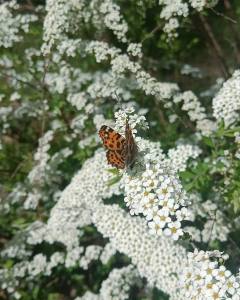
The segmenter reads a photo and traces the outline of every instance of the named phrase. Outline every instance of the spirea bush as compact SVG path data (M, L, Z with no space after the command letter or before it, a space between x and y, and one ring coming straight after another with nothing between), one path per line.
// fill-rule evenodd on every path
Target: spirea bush
M240 295L240 39L239 30L240 14L240 1L194 0L131 0L39 0L16 1L0 1L0 213L0 299L47 300L124 300L128 299L179 300L240 300ZM109 164L98 132L103 125L109 126L122 135L126 135L126 123L130 126L137 149L134 164L119 170Z

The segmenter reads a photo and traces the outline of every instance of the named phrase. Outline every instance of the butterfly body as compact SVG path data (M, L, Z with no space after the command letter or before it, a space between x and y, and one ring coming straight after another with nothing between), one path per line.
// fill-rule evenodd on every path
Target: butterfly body
M134 163L138 152L138 148L134 140L131 129L128 123L129 122L126 122L125 135L126 142L125 149L125 163L127 167L129 167L133 166Z
M123 169L125 168L132 167L135 161L138 150L137 146L134 140L131 129L129 125L128 121L126 121L125 134L125 138L117 132L110 127L103 125L99 131L99 135L103 142L103 144L107 150L106 155L109 164L119 169Z

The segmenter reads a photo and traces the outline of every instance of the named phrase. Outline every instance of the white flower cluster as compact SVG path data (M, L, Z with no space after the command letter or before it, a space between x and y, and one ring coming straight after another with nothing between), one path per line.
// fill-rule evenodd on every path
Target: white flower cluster
M214 83L209 87L201 92L199 95L202 97L209 97L213 98L218 92L222 86L224 82L224 78L220 77L216 79L215 83Z
M65 264L66 268L73 267L80 263L79 262L79 261L84 250L85 249L81 246L76 246L76 247L69 249L68 248L67 254L65 258Z
M41 200L42 196L41 194L37 188L33 188L31 192L28 192L27 196L24 202L24 207L26 210L31 209L36 209L38 205L40 200Z
M203 76L203 74L202 74L200 69L198 67L194 67L194 66L188 64L184 64L180 71L182 73L180 74L192 76L194 78L202 78Z
M240 159L240 133L236 132L238 133L235 133L235 142L237 145L237 150L235 154L235 157L238 159Z
M128 54L120 54L121 50L117 48L109 47L107 43L99 42L90 42L88 46L86 47L86 51L95 55L97 63L104 60L111 59L110 63L112 72L115 78L122 78L125 72L130 71L134 76L138 87L144 91L146 95L150 95L157 96L159 100L168 99L172 97L179 89L176 84L170 83L159 82L153 77L148 73L142 69L141 65L137 62L132 61Z
M232 229L231 226L226 220L223 213L219 210L214 202L210 200L203 201L199 194L190 194L191 207L189 207L190 215L190 219L193 223L196 219L200 217L202 221L203 225L203 229L201 231L194 226L189 226L183 229L191 235L192 240L199 242L203 242L208 243L212 241L218 240L223 242L228 240L228 235Z
M37 275L43 274L48 276L51 275L53 269L64 262L64 254L60 252L55 252L49 259L41 253L35 255L32 260L24 260L15 264L11 269L4 269L0 270L0 279L1 285L0 285L3 290L7 290L8 293L16 299L20 299L20 294L16 290L16 288L19 284L21 278L27 278L27 280L31 280L35 279Z
M79 246L77 242L76 244L71 247L67 247L67 253L65 258L63 253L64 252L60 253L64 259L60 263L64 263L66 268L72 267L78 265L82 268L86 270L91 262L98 259L100 255L104 257L102 258L108 259L110 254L115 254L111 247L106 247L105 253L103 253L103 247L96 245L91 245L86 247L84 253L84 246ZM45 230L47 229L46 225L41 223L37 222L33 227L29 229L29 235L27 241L29 245L35 245L41 243L47 239L46 234L51 235ZM82 235L81 231L79 231L78 236ZM51 256L51 261L53 259ZM58 252L54 253L57 254Z
M100 254L102 250L102 247L97 245L91 245L87 247L83 256L81 257L79 265L81 265L79 266L85 270L87 270L89 265L93 260L97 260L98 259Z
M166 21L163 28L164 32L168 35L168 39L174 38L178 36L178 34L177 30L180 26L179 18L185 18L189 16L190 12L190 6L198 11L202 11L204 7L212 7L216 5L218 1L219 0L213 0L209 1L203 0L190 0L186 1L182 0L176 0L172 1L166 0L159 0L159 5L163 6L163 7L160 14L160 18Z
M26 249L26 245L25 243L21 241L21 242L16 241L12 241L12 245L11 244L3 250L1 252L1 257L15 258L22 259L29 256L32 253ZM16 243L14 244L13 244L14 242Z
M2 3L0 3L0 26L1 30L0 33L0 47L8 48L13 46L14 43L20 41L22 38L20 34L20 31L27 32L29 31L29 24L37 20L37 16L36 16L32 14L14 14L14 10L18 10L19 6L15 0L13 0L8 2Z
M203 211L205 211L205 217L207 217L207 220L201 233L203 242L207 242L211 240L227 241L228 235L230 232L231 226L232 225L227 223L222 212L218 209L216 204L209 200L206 200L202 205Z
M61 252L56 252L52 255L51 256L49 260L48 260L46 256L41 253L38 254L34 256L32 261L26 261L25 263L26 269L27 274L28 272L28 276L33 278L37 276L38 274L42 273L48 276L51 274L53 268L57 267L58 266L64 262L64 254ZM19 274L23 274L24 266L25 265L20 265L16 264L14 270L15 268L15 273L18 278ZM17 271L19 271L19 266L22 270L18 275Z
M221 122L223 120L225 124L225 126L230 126L239 121L240 113L239 115L240 105L240 70L236 70L230 79L225 82L216 97L215 96L212 102L213 112L213 116L216 118L217 122Z
M136 267L141 277L146 277L150 285L155 286L167 293L171 295L171 299L181 299L186 300L186 297L179 298L178 288L182 270L188 266L186 252L182 246L175 244L172 240L168 238L149 235L149 231L143 219L138 217L133 218L116 205L104 205L102 199L108 198L114 193L119 193L117 186L113 185L109 186L108 183L112 176L107 170L107 166L104 152L97 152L94 157L86 161L82 169L74 178L71 183L62 194L60 199L52 211L47 226L39 227L32 231L31 238L31 243L38 243L44 240L52 243L55 241L63 242L67 247L67 252L72 258L73 263L67 265L70 266L81 260L83 250L79 245L79 236L81 233L81 227L93 223L104 238L109 238L113 254L116 250L129 256ZM83 296L83 299L91 299L89 293ZM80 249L76 251L73 249Z
M151 95L159 97L161 99L168 99L178 90L178 86L176 84L159 82L153 77L148 73L142 69L139 63L131 61L129 57L125 54L121 54L123 55L119 55L111 61L112 66L112 70L117 76L121 75L125 72L128 71L132 72L136 79L138 87L144 91L146 95Z
M103 264L106 264L109 260L110 258L116 254L116 249L111 243L107 243L103 249L103 250L100 256L100 259Z
M137 274L136 270L134 269L132 265L127 266L120 269L116 269L116 268L111 271L107 279L103 281L100 289L99 294L94 294L88 291L82 297L78 297L74 299L76 300L104 300L108 299L115 300L125 300L129 299L129 292L132 285L136 282Z
M120 7L115 3L111 0L104 0L100 6L99 10L104 16L104 22L107 28L111 29L118 39L123 42L127 42L127 39L126 34L128 30L128 26L126 22L123 18L120 13Z
M76 137L76 134L78 134L82 132L85 126L85 122L88 118L89 117L85 114L81 113L79 114L71 120L70 127L73 131L72 137Z
M83 109L86 104L87 100L84 92L78 92L80 93L69 94L67 100L68 101L75 107L76 107L78 111L79 110Z
M129 266L121 268L122 269L113 269L106 280L102 283L100 291L100 299L124 300L130 299L129 298L129 291L134 282L135 281L138 274L131 264Z
M92 134L94 135L89 135L88 137L84 138L79 141L78 145L80 149L84 149L84 148L92 146L92 145L95 146L98 144L99 140L99 138L97 134ZM103 124L102 122L101 124ZM100 128L99 126L98 128Z
M164 6L163 7L163 8L160 15L160 18L166 20L167 22L164 26L163 30L167 33L169 38L176 37L177 35L176 30L179 26L180 25L177 17L181 16L186 17L187 17L189 13L189 9L187 3L185 3L181 0L170 1L166 0L159 0L159 4Z
M48 163L50 156L48 152L50 148L50 143L53 139L54 135L54 131L50 130L49 129L39 140L39 146L34 156L34 160L36 161L36 165L31 171L28 175L29 182L34 185L40 185L44 184L45 175L46 169L48 169L49 168Z
M80 50L82 46L82 40L80 39L72 39L65 37L64 36L64 40L59 41L58 45L57 46L58 53L62 56L65 54L66 56L71 57L75 57L77 53L79 53ZM45 52L47 50L46 48ZM44 47L43 50L44 52Z
M204 7L211 7L215 6L218 2L220 0L189 0L191 6L194 8L198 11L202 11Z
M77 39L72 39L68 38L67 33L81 29L82 24L92 22L97 28L105 26L113 32L120 41L124 42L128 41L126 35L128 28L127 24L120 13L120 7L111 0L104 0L100 5L95 2L97 1L78 1L56 0L57 1L48 0L46 6L47 14L44 21L44 43L42 47L43 54L48 54L54 45L58 42L57 48L60 54L66 53L69 56L75 56L81 45L81 38ZM75 22L71 21L74 19L78 21ZM84 22L80 23L82 19Z
M56 188L56 183L61 181L61 173L58 169L58 167L66 158L72 154L72 150L67 147L62 149L51 156L48 152L50 148L50 144L54 137L55 130L48 130L39 140L39 146L34 156L35 165L29 173L27 178L28 180L28 189L27 187L28 192L24 204L24 209L36 209L40 200L47 200L50 195L55 199L57 199L59 195L59 191L57 187ZM47 185L51 187L49 188L47 193L44 189ZM54 181L55 185L53 183Z
M46 8L47 14L44 20L44 26L43 24L44 31L43 38L44 42L42 46L42 50L45 55L49 54L50 51L54 44L55 44L56 40L60 40L60 41L64 39L65 35L69 30L69 24L68 20L70 13L72 5L72 1L60 0L48 0L46 3Z
M161 152L156 154L150 153L144 149L144 145L139 138L135 138L138 142L140 152L145 150L144 157L139 158L141 166L141 169L132 172L126 173L122 181L125 193L124 200L129 208L132 215L136 215L143 214L147 221L150 228L150 233L159 235L164 234L171 237L176 240L183 234L181 227L181 221L185 220L188 216L188 212L186 208L187 201L187 197L177 176L176 171L183 170L189 157L195 158L200 154L200 150L196 147L182 145L179 149L170 151L170 155L168 159L163 160L159 160L159 156L163 156ZM136 136L136 126L140 124L144 124L145 116L130 115L134 111L129 109L127 110L121 110L115 114L117 128L124 128L127 117L133 133ZM179 157L179 151L181 151L186 155L181 158L176 159L177 154ZM174 165L175 160L179 165Z
M187 163L190 158L195 159L200 155L202 151L201 150L199 147L191 145L181 144L174 149L170 149L168 152L169 165L171 165L174 170L177 171L185 171L187 167Z
M79 228L91 224L91 210L94 210L96 205L104 198L110 197L114 193L119 194L118 187L114 186L109 190L108 183L112 176L109 172L106 171L107 165L105 154L102 150L101 152L97 152L93 158L85 162L81 170L73 179L71 184L63 191L60 199L51 212L51 216L45 229L44 237L47 242L52 243L56 241L63 243L67 247L68 251L79 246ZM80 200L78 195L82 195ZM39 239L38 234L35 239ZM41 237L43 234L41 231Z
M133 136L135 136L137 132L136 127L140 127L140 128L144 129L148 128L148 125L147 125L145 116L136 114L134 114L135 109L131 106L128 107L124 108L123 108L118 111L116 111L114 115L116 120L115 127L118 131L124 134L125 132L126 121L128 118L129 125L130 125Z
M11 116L12 111L13 111L12 107L8 106L10 107L0 107L0 118L2 125L1 131L2 133L6 133L8 128L9 128L10 124L9 125L9 120L8 120Z
M125 188L125 196L124 200L129 208L130 209L130 213L134 215L143 214L148 222L148 226L150 227L150 233L160 235L164 234L171 237L176 240L183 234L181 227L181 221L187 218L188 212L186 208L186 196L179 181L175 175L171 174L159 163L151 164L146 166L146 170L137 176L127 176L124 182Z
M127 51L129 54L135 57L137 57L141 58L143 56L142 49L142 45L139 43L130 43L128 46Z
M207 113L206 115L205 109L201 104L198 99L194 93L190 91L185 91L187 92L180 93L176 95L175 95L173 99L174 103L178 103L183 102L183 104L181 108L183 111L187 111L188 114L191 121L196 122L196 126L199 131L204 135L208 136L209 135L214 131L215 131L217 127L215 123L207 118Z
M230 300L240 300L240 277L232 275L232 274L223 264L228 257L222 253L218 251L214 251L210 252L199 251L195 249L194 253L188 253L188 264L183 273L181 279L182 285L180 289L180 294L184 295L185 299L194 300L223 300L221 299Z
M73 71L74 69L70 67L67 63L63 62L57 62L59 63L59 67L58 72L48 72L45 77L45 81L47 85L48 85L51 92L56 92L60 94L64 94L62 93L72 87L73 75ZM75 80L74 83L76 84Z
M46 228L37 233L32 235L32 240L40 241L42 236L45 241L52 243L58 241L66 245L68 252L75 247L78 247L79 239L79 232L80 228L93 222L97 229L106 238L110 238L111 247L129 256L140 273L141 277L146 277L151 285L155 285L167 293L171 294L175 293L178 279L173 274L175 271L179 275L186 256L185 251L180 245L174 245L172 240L164 237L151 236L144 220L138 217L133 218L116 205L104 205L101 200L112 196L113 193L119 193L117 186L112 184L109 188L108 182L112 177L111 173L107 171L107 165L104 152L97 152L94 157L86 161L80 172L73 178L72 182L65 190L62 194L60 199L52 211Z
M149 231L144 221L139 217L133 218L116 205L102 205L98 205L98 209L93 212L93 221L99 232L102 233L105 238L109 238L113 246L120 252L125 254L131 258L133 265L135 265L141 277L147 278L148 282L151 286L155 286L165 292L173 296L177 291L179 276L186 262L186 253L183 247L173 242L172 240L163 236L159 237L149 235Z
M94 54L97 62L99 62L98 63L108 59L109 58L113 58L115 57L121 52L120 49L118 49L114 47L109 47L107 43L105 42L95 41L91 41L86 47L86 52L90 54Z

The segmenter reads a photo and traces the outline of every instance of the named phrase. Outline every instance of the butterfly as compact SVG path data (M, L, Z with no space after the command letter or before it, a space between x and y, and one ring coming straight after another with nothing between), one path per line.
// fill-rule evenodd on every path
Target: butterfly
M133 136L132 131L127 120L126 119L125 134L125 138L117 132L110 127L103 125L99 131L99 135L103 142L103 144L107 150L106 155L108 163L117 168L122 169L132 167L136 159L136 156L138 152L138 148L136 144Z

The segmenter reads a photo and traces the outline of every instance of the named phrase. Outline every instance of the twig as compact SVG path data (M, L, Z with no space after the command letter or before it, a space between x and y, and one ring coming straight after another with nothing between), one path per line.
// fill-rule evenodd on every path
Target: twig
M237 62L240 63L240 44L239 29L236 25L231 23L230 25L231 27L231 31L235 40L234 43L234 48L236 56ZM230 2L231 1L225 0L224 1L224 6L228 13L232 19L237 17L234 11Z
M211 43L213 47L214 53L219 61L224 77L226 78L230 76L230 74L227 67L222 49L215 36L210 25L205 17L201 14L199 14L199 17L204 28Z
M47 89L45 82L46 75L48 70L49 64L48 62L47 64L45 58L44 61L44 69L43 76L41 81L42 91L43 91L42 98L43 102L45 100ZM45 130L46 116L45 112L44 111L43 116L41 130L41 136L43 136Z
M237 248L235 248L238 253L240 254L240 248L234 240L229 236L228 235L228 240ZM232 223L232 221L222 210L222 215L226 222ZM206 214L210 216L208 211L202 206L201 207L204 211ZM215 212L215 218L213 224L214 226L214 223L216 220L216 213L219 208L217 208L217 210ZM210 238L211 238L213 227L213 226L212 226ZM209 245L209 242L208 243Z
M20 79L13 75L11 75L2 71L1 70L1 74L0 75L5 76L5 77L14 79L19 82L25 85L27 85L35 90L37 90L35 89L41 90L37 87L38 86L31 83Z
M142 43L146 40L154 35L162 26L160 23L159 25L155 27L152 31L145 36L146 37L142 39L141 43Z
M228 238L229 240L236 248L235 248L240 255L240 249L236 242L229 236Z
M210 8L211 11L218 16L220 16L229 21L235 24L237 24L237 21L220 12L216 11L214 8Z
M213 231L214 226L216 221L216 216L217 210L215 210L214 219L212 219L213 222L212 223L211 230L210 228L210 233L207 244L206 249L206 251L209 247L209 243L210 244Z
M17 166L13 172L10 177L10 179L13 179L19 170L20 170L22 166L25 161L25 160L21 162L20 162Z

